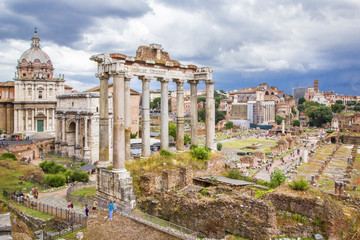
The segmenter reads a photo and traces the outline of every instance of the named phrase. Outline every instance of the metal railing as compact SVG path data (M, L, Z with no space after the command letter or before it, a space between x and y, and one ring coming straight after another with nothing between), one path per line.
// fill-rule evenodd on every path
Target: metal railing
M47 204L41 203L36 202L38 201L33 201L17 195L9 193L7 190L3 190L3 196L10 200L16 201L22 205L26 206L26 207L58 218L66 220L73 225L74 224L80 224L84 226L87 226L87 218L85 215L69 211L68 209L61 208L55 207Z

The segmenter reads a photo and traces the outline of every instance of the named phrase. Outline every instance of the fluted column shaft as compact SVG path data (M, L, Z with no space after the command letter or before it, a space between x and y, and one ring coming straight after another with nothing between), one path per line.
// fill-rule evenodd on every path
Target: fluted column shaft
M113 81L113 171L124 171L125 169L125 109L124 97L125 89L125 73L121 72L113 75Z
M106 167L110 164L109 161L109 117L108 94L108 84L109 76L105 75L101 76L100 77L100 102L99 106L100 110L99 129L99 162L98 167Z
M190 112L191 134L191 144L194 145L198 145L198 114L197 95L197 85L199 82L200 81L192 80L190 81L189 82L191 87L190 91L191 99L190 98L191 103L190 108Z
M169 141L169 123L168 100L168 84L169 80L161 78L157 80L161 82L161 122L160 135L161 141L160 143L161 149L168 149Z
M215 127L215 112L214 91L214 81L212 80L210 81L206 81L206 132L206 147L214 150Z
M139 79L143 80L142 81L142 154L145 158L146 157L150 155L150 106L149 87L151 78L143 77Z
M184 149L184 95L183 88L184 82L179 80L175 80L175 81L177 85L177 97L176 101L177 115L177 125L176 144L176 149L180 151Z
M76 122L75 135L75 147L78 147L79 145L79 129L80 121L80 117L81 116L77 115L75 117Z
M130 141L131 125L131 119L130 108L131 102L130 83L131 77L129 76L125 76L125 86L124 84L125 91L124 95L125 113L125 160L127 161L131 159L131 155L130 150L131 146L130 145L131 139Z
M66 118L65 114L63 114L62 119L62 141L61 139L62 143L65 143L66 141L66 135L65 137L66 131L65 132L66 122Z

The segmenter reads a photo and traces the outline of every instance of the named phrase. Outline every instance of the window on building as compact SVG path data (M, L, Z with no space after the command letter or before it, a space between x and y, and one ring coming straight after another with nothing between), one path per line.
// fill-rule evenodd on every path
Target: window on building
M23 73L24 78L26 75L26 73Z
M41 99L42 99L42 91L39 91L39 93L38 98Z
M28 88L28 95L31 96L31 88Z
M74 102L72 102L72 107L74 107Z
M96 107L96 112L98 112L98 107Z

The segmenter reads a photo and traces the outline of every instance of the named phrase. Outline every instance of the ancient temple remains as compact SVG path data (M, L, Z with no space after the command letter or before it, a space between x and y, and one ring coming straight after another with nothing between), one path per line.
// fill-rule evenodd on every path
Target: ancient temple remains
M167 149L169 141L168 136L168 82L172 80L177 84L177 133L176 148L180 151L184 149L184 95L183 90L185 81L191 84L191 136L192 144L197 144L197 84L202 80L206 85L206 147L214 150L215 124L214 82L212 78L212 68L206 67L201 68L194 65L183 65L175 60L171 60L168 53L164 51L160 44L152 44L148 46L139 46L135 57L117 53L105 53L92 56L90 59L98 63L98 71L96 75L100 80L100 106L99 135L99 162L97 190L99 198L114 200L120 203L119 207L126 212L134 207L135 199L132 189L132 179L125 167L125 162L130 156L130 103L130 82L133 77L138 77L142 82L142 154L145 158L150 155L150 117L149 86L151 80L156 79L161 83L161 149ZM111 76L113 80L113 170L104 170L110 165L109 156L109 130L108 81Z

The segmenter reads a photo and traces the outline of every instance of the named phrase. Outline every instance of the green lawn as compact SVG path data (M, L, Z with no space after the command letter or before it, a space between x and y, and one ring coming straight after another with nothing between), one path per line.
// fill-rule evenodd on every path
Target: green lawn
M79 196L89 198L93 198L96 194L97 192L96 187L86 187L88 188L83 188L72 192L71 194L75 196Z
M270 152L270 147L272 147L276 146L276 140L265 139L249 138L245 138L247 139L236 140L229 142L227 142L223 143L223 148L226 149L226 148L231 149L238 149L242 151L255 152L255 151ZM259 148L258 149L246 148L244 147L250 146L253 144L260 144Z
M8 202L12 205L11 206L21 211L22 212L26 213L28 215L45 220L51 219L55 217L50 215L49 215L26 207L20 204L15 202L16 201L10 201Z

